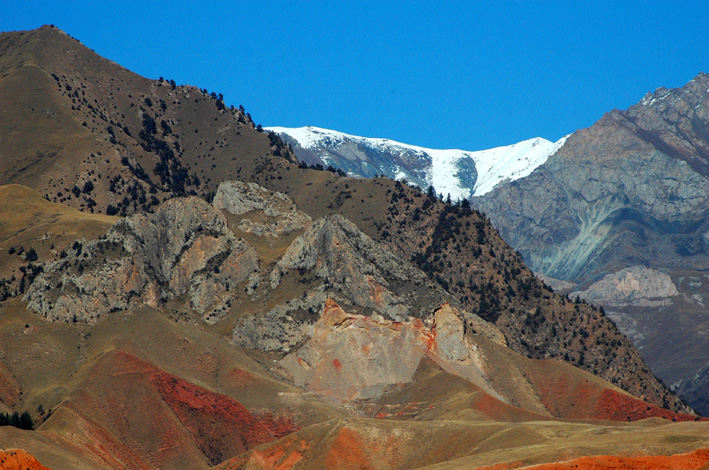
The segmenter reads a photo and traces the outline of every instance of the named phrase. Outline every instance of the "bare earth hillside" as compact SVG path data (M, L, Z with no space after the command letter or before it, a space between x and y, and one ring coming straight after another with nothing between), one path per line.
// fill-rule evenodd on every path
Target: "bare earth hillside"
M360 180L300 167L280 139L257 131L242 110L222 109L220 98L162 80L147 80L101 58L53 27L0 36L0 98L17 110L3 115L0 161L3 166L0 211L0 413L29 412L34 430L0 425L0 461L39 468L117 469L412 468L432 466L472 468L497 464L499 469L563 461L591 455L625 456L681 454L709 447L709 423L692 412L654 377L628 339L598 309L556 294L536 278L481 214L467 207L442 203L409 186L383 178Z

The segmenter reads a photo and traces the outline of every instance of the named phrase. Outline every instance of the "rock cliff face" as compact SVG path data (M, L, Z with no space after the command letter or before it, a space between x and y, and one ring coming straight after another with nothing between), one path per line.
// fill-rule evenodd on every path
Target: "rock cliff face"
M235 215L242 215L256 211L262 211L265 220L259 221L246 217L242 219L238 227L241 231L261 236L278 237L304 228L311 222L311 218L297 209L294 203L285 194L278 192L272 192L254 183L245 183L237 181L228 181L220 184L213 200L213 206Z
M389 321L402 322L414 318L427 318L444 302L458 304L457 300L410 263L403 261L359 230L352 222L338 214L321 218L294 240L270 272L270 288L278 292L289 288L281 284L316 284L314 288L271 309L263 315L255 314L238 319L233 334L233 342L238 346L271 351L288 352L312 335L312 330L328 297L344 302L351 311ZM497 328L473 314L464 311L459 314L469 329L503 344L505 338Z
M413 377L423 357L427 356L443 368L466 378L488 392L497 395L485 378L479 351L464 336L464 325L459 313L446 304L427 317L432 326L426 327L420 319L413 319L403 322L395 322L347 313L331 299L327 300L320 317L314 325L309 341L299 350L288 355L281 361L282 365L292 373L295 383L322 395L345 401L364 399L380 396L388 389L413 383Z
M657 307L671 305L671 298L678 295L677 288L668 275L661 272L638 266L629 268L625 268L615 273L609 274L599 281L590 285L588 289L578 292L578 296L595 304L613 307L626 307L630 305L640 307Z
M592 127L574 133L559 151L528 177L502 186L477 201L508 241L521 251L533 268L555 278L571 279L592 273L610 263L612 256L622 256L624 263L631 255L650 261L664 254L697 265L706 261L702 237L707 232L706 217L709 198L709 146L707 142L709 115L705 101L709 93L709 75L701 74L681 89L669 90L660 89L626 111L611 111ZM631 240L649 250L631 250ZM667 240L667 249L654 242ZM623 248L619 249L612 244L617 241Z
M645 330L642 337L635 335L633 339L649 346L654 341L666 345L680 341L687 345L684 349L671 348L673 357L668 362L665 348L658 346L655 353L644 350L647 359L659 375L669 382L677 381L676 370L686 375L693 372L709 350L709 336L692 326L705 322L709 316L703 300L706 295L702 273L709 261L709 247L705 236L709 228L709 97L709 75L701 74L681 88L669 90L661 88L646 96L641 102L625 111L612 111L591 127L572 134L561 149L528 177L501 185L474 203L486 212L506 240L521 253L533 269L551 277L580 284L580 295L601 304L621 309L628 315L632 307L649 308L645 320L637 318L638 328L626 332ZM673 325L656 320L671 301L674 305L676 320ZM649 270L639 272L637 266L646 266Z
M397 321L404 321L409 315L420 316L431 310L432 306L441 303L449 294L427 278L425 274L410 264L403 262L382 246L363 233L350 221L339 215L320 218L307 232L295 239L270 275L271 287L275 289L288 272L313 270L314 274L336 290L345 295L354 303Z
M225 311L230 301L230 292L238 287L252 274L258 271L258 258L254 250L244 241L236 238L228 228L223 214L202 200L194 197L170 200L154 214L140 213L119 221L111 228L106 236L94 241L76 242L64 257L45 266L44 271L35 281L24 297L28 307L49 320L94 322L101 316L113 311L134 308L143 303L156 308L167 300L187 294L192 308L202 314L205 321L214 321Z

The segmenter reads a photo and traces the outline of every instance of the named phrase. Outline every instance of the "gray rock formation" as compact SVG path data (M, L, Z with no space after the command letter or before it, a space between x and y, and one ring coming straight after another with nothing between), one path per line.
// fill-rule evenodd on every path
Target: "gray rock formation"
M254 183L245 183L237 181L228 181L220 184L213 200L213 206L235 215L250 215L241 219L238 227L241 231L263 236L277 237L302 229L311 223L311 218L306 214L298 210L290 198L283 193L270 191ZM262 217L252 217L252 213L258 213Z
M432 331L435 336L438 353L441 358L449 362L460 362L470 357L470 351L464 340L464 323L447 304L436 311L434 315L434 321Z
M237 346L287 354L312 337L314 325L318 322L327 298L334 299L352 311L384 321L404 322L414 318L429 320L442 303L457 301L416 267L398 258L359 230L352 222L338 214L319 219L307 230L293 241L270 274L271 288L278 291L288 278L292 284L300 284L302 279L314 276L320 285L285 303L275 306L263 315L253 314L237 320L232 337L233 343ZM459 330L486 337L501 345L506 345L504 336L495 326L468 312L456 311L459 316L454 326ZM449 319L437 326L444 338L457 334L450 331L453 320ZM453 357L462 354L445 346L447 356ZM444 346L452 341L443 341Z
M362 232L350 221L339 215L334 215L318 219L309 230L295 239L271 273L271 288L277 288L284 276L293 271L313 270L316 276L330 284L335 290L355 304L397 321L402 321L410 315L421 316L430 312L433 307L443 302L447 294L427 278L425 274L408 262L404 262Z
M276 351L286 353L302 343L312 335L312 326L318 318L320 312L328 297L321 286L307 293L304 297L292 299L274 307L262 315L252 315L238 320L232 334L232 343L238 347L256 349L268 352Z
M625 268L615 273L608 274L601 280L593 284L588 289L574 293L579 297L600 305L616 307L626 307L630 305L640 307L657 307L671 305L671 298L678 295L677 289L670 276L662 272L639 266L629 268Z
M709 75L701 74L681 88L669 90L660 88L626 111L613 110L591 127L574 133L559 151L527 177L501 185L474 203L488 215L505 240L521 253L532 269L551 277L579 284L585 297L597 303L616 308L615 317L631 315L632 319L620 320L618 325L632 325L634 339L642 338L643 354L656 373L669 382L674 382L677 371L687 374L696 371L696 362L709 360L709 334L694 326L709 321L709 312L703 302L708 292L701 280L709 260L709 165ZM661 272L675 280L676 291L668 277L623 270L639 265ZM670 301L673 309L671 316L664 310ZM697 278L697 283L680 281Z
M50 320L92 322L101 316L113 311L133 308L143 303L156 308L169 299L188 294L192 308L202 314L205 321L212 322L219 318L230 302L230 292L244 282L250 275L258 270L258 258L252 247L242 240L236 238L228 228L223 214L201 199L190 197L170 200L153 214L140 213L117 222L102 239L86 242L77 242L64 258L46 265L42 274L36 278L24 298L29 308Z
M693 255L703 255L703 234L707 232L707 219L709 196L709 146L706 133L709 128L709 113L705 101L709 93L709 75L700 75L682 88L674 90L661 89L626 111L611 111L593 126L573 134L559 151L528 177L501 186L476 202L491 218L508 242L521 251L534 269L556 278L570 280L594 272L619 255L626 258L636 255L649 260L667 254L695 263L706 261L706 256L695 260ZM645 254L631 248L633 243L650 248ZM664 239L669 249L651 245Z

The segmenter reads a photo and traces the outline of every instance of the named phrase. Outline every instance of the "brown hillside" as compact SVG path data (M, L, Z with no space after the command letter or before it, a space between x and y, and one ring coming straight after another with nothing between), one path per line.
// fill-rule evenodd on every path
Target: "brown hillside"
M417 189L383 178L364 180L339 177L331 173L300 169L282 160L274 160L270 166L252 177L260 184L288 194L300 207L314 218L332 213L339 213L356 223L365 232L400 256L411 260L460 300L462 307L497 325L503 331L511 348L532 358L557 358L587 370L656 405L676 411L689 411L650 371L633 345L603 313L584 303L575 303L566 297L557 295L533 275L518 255L504 242L485 217L472 210L431 200Z
M465 461L466 468L519 461L532 465L590 454L631 455L650 444L657 454L684 452L709 445L708 422L673 423L668 420L626 422L642 415L615 416L620 422L590 419L607 390L640 407L650 407L597 377L558 361L527 359L505 347L498 335L486 333L479 319L464 331L460 315L448 305L422 316L399 321L347 312L330 300L312 314L318 318L308 343L293 345L293 350L310 350L311 370L325 372L301 387L295 384L279 354L238 348L231 342L233 321L251 312L257 316L319 282L308 269L292 268L275 288L265 281L252 298L244 293L233 311L213 325L185 308L185 298L175 298L156 309L143 306L109 312L94 323L47 321L28 311L19 297L0 302L0 359L15 385L11 410L30 411L38 424L36 432L0 427L0 447L23 448L51 468L207 468L217 462L225 468L345 468L352 463L361 468L412 468ZM309 247L319 249L320 267L328 266L332 281L346 268L352 296L358 293L358 256L364 253L376 262L368 273L370 281L379 269L401 270L413 280L424 275L375 244L339 217L329 217L332 228L348 229ZM387 371L401 369L417 352L422 358L411 378L394 383L370 398L335 404L319 387L333 382L358 388L360 378L378 385L379 357L388 356ZM297 242L292 235L276 238L243 231L254 227L232 216L229 221L230 230L250 236L267 274ZM176 243L188 239L197 244L193 256L202 247L195 235L214 238L221 234L207 225L181 223L195 214L181 212ZM181 198L166 203L150 217L164 221L160 211L180 206L208 216L218 211L195 198ZM386 285L394 293L411 292L411 298L448 295L434 285L398 286L391 272ZM579 412L559 383L571 384L568 390L591 389L594 398ZM145 214L123 219L119 227L129 223L136 233L146 234L137 223L146 219ZM296 230L305 235L324 225L322 220ZM55 204L39 199L35 208L48 213ZM11 235L26 244L21 226ZM264 222L262 211L251 211L248 216ZM66 259L78 258L77 250L69 249ZM105 216L82 214L88 221ZM86 275L100 268L87 266ZM302 319L302 311L291 316Z
M208 195L222 179L238 179L240 167L258 165L263 158L281 154L291 159L290 151L279 141L270 142L267 135L257 132L249 116L241 109L227 109L219 96L190 86L176 86L168 81L143 78L96 54L56 28L45 26L37 30L0 34L0 138L0 184L17 183L32 187L47 199L91 212L105 213L111 204L111 211L124 214L151 207L167 197L190 194ZM227 164L239 160L239 165Z
M558 358L595 373L650 402L677 411L686 409L650 372L628 339L604 315L585 305L575 305L549 291L524 265L521 260L478 213L429 200L417 190L385 179L359 180L337 177L331 173L297 168L290 151L280 142L254 130L252 121L239 110L220 109L221 101L193 87L175 87L166 80L147 80L101 57L57 29L46 26L34 31L0 34L0 108L5 125L0 131L0 162L7 168L0 182L27 184L49 199L87 211L114 212L125 215L143 207L149 209L167 197L189 193L207 196L221 180L236 179L255 182L285 193L313 218L340 212L377 241L384 242L393 252L414 262L459 299L464 308L494 322L503 330L512 348L533 358Z
M29 267L34 262L28 259L28 252L34 249L37 256L34 264L51 259L70 247L75 240L83 238L89 239L96 238L107 230L119 218L87 214L62 204L50 203L39 195L35 190L21 185L0 186L0 300L21 293L28 284L33 271Z
M631 428L622 427L583 425L562 425L545 423L477 425L463 422L440 422L434 427L427 423L403 421L381 423L364 420L349 420L309 427L217 466L218 470L250 470L272 468L294 470L312 468L372 469L389 468L460 469L485 468L489 470L515 469L537 464L564 460L589 453L589 446L595 449L603 448L605 452L622 455L637 454L649 447L654 449L653 455L664 455L673 447L661 442L663 438L694 441L691 428L696 431L697 423L688 423L685 429L675 428L670 434L657 438L669 430L646 423ZM681 458L654 457L646 460L658 462L666 461L687 462ZM614 457L606 460L614 463Z
M254 181L287 194L314 219L334 213L343 215L402 259L412 261L457 299L456 304L499 325L512 349L534 358L558 358L579 366L652 403L678 411L684 407L650 372L630 342L597 310L556 295L536 279L479 213L431 200L413 188L384 179L357 180L297 167L280 142L256 131L250 119L240 110L220 109L221 102L193 87L174 87L169 82L144 79L95 54L55 28L43 27L36 31L0 35L0 119L8 125L0 128L2 183L26 183L48 199L88 212L106 212L110 204L120 215L152 207L167 198L192 193L207 197L222 179ZM303 428L346 413L303 396L302 389L271 378L274 373L239 356L242 364L223 371L222 361L235 361L231 351L204 357L206 362L217 361L211 375L190 364L195 351L183 352L178 348L185 325L174 326L156 312L139 312L124 323L117 318L105 322L117 329L132 327L122 339L83 325L46 325L24 311L4 318L3 359L24 396L12 409L35 409L41 403L57 408L41 429L57 434L76 433L84 437L86 448L109 467L118 459L131 458L135 466L206 465L253 448L241 434L242 448L209 424L209 409L203 407L195 418L192 395L222 392L246 408L274 411L294 408L299 416L292 418ZM471 388L454 399L442 399L430 414L444 419L527 420L541 410L518 398L517 409ZM126 351L175 377L168 380L189 397L180 402L161 380L157 385L144 376L102 375L93 363L117 345L113 343L140 343L139 353L128 347ZM408 401L373 403L378 412L406 416ZM595 405L575 416L567 409L558 410L556 416L623 419L627 415L593 415ZM106 408L99 398L114 389L121 391L116 405L124 415ZM211 336L201 330L201 353L207 354ZM136 406L132 392L152 403L146 410ZM463 454L462 445L430 463ZM294 406L278 393L297 393L299 402ZM147 415L133 424L131 410L139 410ZM182 381L206 386L197 393ZM11 243L34 240L23 233ZM160 453L162 443L179 446ZM148 340L157 338L159 330L161 350ZM28 336L47 340L28 345ZM47 374L53 376L54 387L44 381ZM264 306L284 299L263 299ZM632 409L634 419L647 416ZM267 376L249 385L251 377ZM9 309L20 309L16 298ZM96 443L114 447L99 450ZM20 340L14 333L28 331ZM402 460L402 469L414 460ZM8 234L21 232L8 226Z

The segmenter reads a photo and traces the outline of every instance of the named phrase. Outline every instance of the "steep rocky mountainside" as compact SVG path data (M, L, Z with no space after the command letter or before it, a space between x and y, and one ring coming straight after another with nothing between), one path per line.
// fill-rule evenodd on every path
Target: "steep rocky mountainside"
M15 408L48 406L37 418L38 430L17 435L0 433L0 442L17 443L54 468L64 468L70 460L92 468L203 468L223 462L228 469L267 457L271 468L284 456L306 468L340 466L347 448L370 455L378 447L360 432L363 427L405 445L407 458L388 459L386 467L407 468L416 462L433 464L470 454L470 440L496 421L550 426L561 417L569 436L587 432L588 424L573 424L573 420L631 421L652 417L688 422L687 432L704 433L707 426L692 415L674 413L639 399L593 375L555 360L529 360L507 348L505 337L498 328L462 308L459 301L421 271L376 242L341 215L328 215L312 221L284 194L271 192L252 183L226 182L219 186L213 205L192 196L165 201L153 214L139 213L117 221L104 236L63 247L53 261L46 261L25 294L26 305L15 298L0 304L0 352L3 362L0 401ZM434 441L452 442L444 453L411 447L423 431ZM557 459L558 440L552 438L531 464ZM509 441L527 456L529 445L540 446L535 437ZM619 431L641 439L643 427L621 427ZM506 454L482 455L493 462L508 461ZM659 433L679 440L682 432L661 429ZM344 435L348 443L328 440L333 433ZM611 444L601 440L589 445L602 450ZM42 357L48 346L58 354Z
M709 447L709 423L695 415L653 376L629 341L600 310L556 294L535 277L480 213L465 205L446 204L410 186L384 178L365 180L299 167L281 141L246 126L224 129L224 139L247 135L266 145L265 152L249 152L249 144L217 154L209 191L156 192L163 200L143 211L131 203L121 218L92 213L43 199L42 178L27 180L35 189L15 184L0 187L0 198L19 204L0 204L0 262L4 297L0 304L0 412L28 411L33 418L35 431L0 426L0 448L20 448L49 468L199 469L218 468L412 468L442 464L514 468L590 454L635 455L651 446L653 454L668 455ZM104 62L52 27L8 37L30 39L13 54L22 56L35 38L71 45L64 54L86 54L87 69ZM188 115L199 134L221 119L217 97L203 114ZM163 146L145 148L145 157L159 163ZM62 134L50 128L38 140L62 139ZM170 145L186 149L188 140L181 132ZM129 100L128 108L148 105L143 97ZM99 160L88 170L101 175ZM139 171L125 177L141 182ZM632 273L644 282L646 273Z
M701 74L681 89L668 90L660 89L626 111L611 111L592 127L574 133L560 150L530 176L501 186L477 202L489 213L505 237L524 254L533 268L558 279L579 278L593 273L620 256L617 265L650 261L660 257L670 257L674 262L699 267L706 264L704 234L708 231L706 216L709 187L706 180L709 176L709 112L705 103L709 87L709 75ZM621 250L612 246L615 239L630 247ZM533 251L532 245L540 242L543 246Z
M266 129L276 133L293 148L298 160L310 165L330 166L344 171L350 176L369 178L380 175L397 180L404 179L424 190L432 185L438 194L449 195L454 200L485 194L502 181L518 179L529 174L540 165L563 144L565 138L553 143L541 138L531 139L508 146L479 151L447 150L429 149L379 138L367 138L309 126L301 128L270 127Z
M70 250L62 252L58 260L43 267L43 271L33 282L24 297L30 309L50 320L95 322L101 316L119 310L124 310L144 304L156 308L170 299L185 295L189 295L191 308L203 314L205 321L213 321L231 300L227 294L232 286L237 286L258 271L258 259L255 251L243 241L235 238L222 214L195 196L170 200L154 214L141 213L121 220L113 226L106 236L84 243L76 241Z
M526 178L504 184L474 202L486 212L505 239L520 252L533 269L553 278L573 282L579 295L604 306L626 333L630 334L656 373L670 384L689 378L709 363L709 312L706 307L707 287L706 268L709 258L709 113L706 103L709 93L709 75L701 74L681 88L668 90L660 88L626 111L612 111L591 127L574 133L555 155ZM693 400L693 405L707 411L709 404Z
M304 211L315 217L336 213L344 215L374 239L379 241L400 257L411 260L439 284L458 298L462 307L499 326L513 350L534 358L558 358L590 371L633 393L657 404L675 409L685 409L676 398L666 396L665 388L651 373L632 344L602 312L582 302L577 302L555 294L536 277L490 225L487 219L469 208L447 205L423 195L420 190L387 179L357 180L338 177L329 172L297 171L275 160L267 172L256 175L255 179L266 186L288 193Z
M35 31L2 34L6 75L2 77L3 100L20 103L18 112L7 115L16 130L0 147L0 158L11 163L33 155L51 155L22 171L9 169L8 180L24 182L45 195L51 178L58 192L66 188L51 176L56 169L86 170L79 178L92 174L109 199L122 196L120 182L105 184L104 168L112 168L111 160L93 159L79 165L75 156L101 152L104 145L115 145L113 156L123 162L122 145L113 143L108 133L103 141L96 133L103 133L103 118L95 108L104 105L108 125L118 134L107 113L112 109L121 113L120 122L132 136L138 135L131 155L146 159L140 164L121 165L124 182L131 187L147 184L140 168L161 172L164 155L171 155L167 173L172 176L172 163L191 172L199 170L198 177L206 187L196 193L210 197L220 181L230 179L254 182L290 196L304 213L314 219L340 213L376 242L381 242L397 256L414 263L453 297L464 309L498 325L513 349L532 358L558 358L590 371L651 402L677 411L685 409L649 371L631 344L603 314L583 304L573 304L544 287L482 217L467 208L450 206L425 197L419 190L382 178L363 180L338 177L330 172L298 168L289 149L273 133L267 136L253 129L241 110L220 109L220 98L208 98L191 87L174 87L165 80L149 81L101 58L55 28L45 27ZM41 73L37 83L47 83L47 89L29 96L26 80L10 79L25 73ZM47 127L40 126L32 110L40 105L59 110ZM120 203L120 214L128 214L142 206L127 196L128 204ZM90 211L90 207L65 194L57 200ZM181 194L166 179L160 198ZM90 113L97 125L86 127L77 123L83 118L76 113ZM163 113L175 112L173 121L165 120L171 131L162 125ZM55 145L56 155L34 147ZM78 127L83 139L65 130ZM171 295L193 294L178 288ZM215 136L215 145L211 146L205 135ZM54 308L51 288L46 297ZM142 192L130 190L140 202ZM84 94L95 98L86 104ZM255 220L249 223L256 227L263 221ZM115 98L116 104L101 104ZM15 275L18 284L25 275ZM205 167L203 151L209 156ZM35 107L32 98L42 101ZM148 180L158 183L148 172ZM69 82L70 92L61 80ZM40 163L49 169L40 171ZM17 136L35 135L32 139Z
M257 131L249 114L242 108L226 108L221 95L191 86L178 86L171 79L150 80L139 76L96 54L56 28L45 26L35 31L0 33L0 149L0 184L17 183L32 187L47 199L90 212L127 215L141 209L149 209L169 197L191 194L204 196L213 192L223 179L238 179L239 166L224 163L239 160L256 166L265 157L281 156L293 159L289 149L281 142Z

